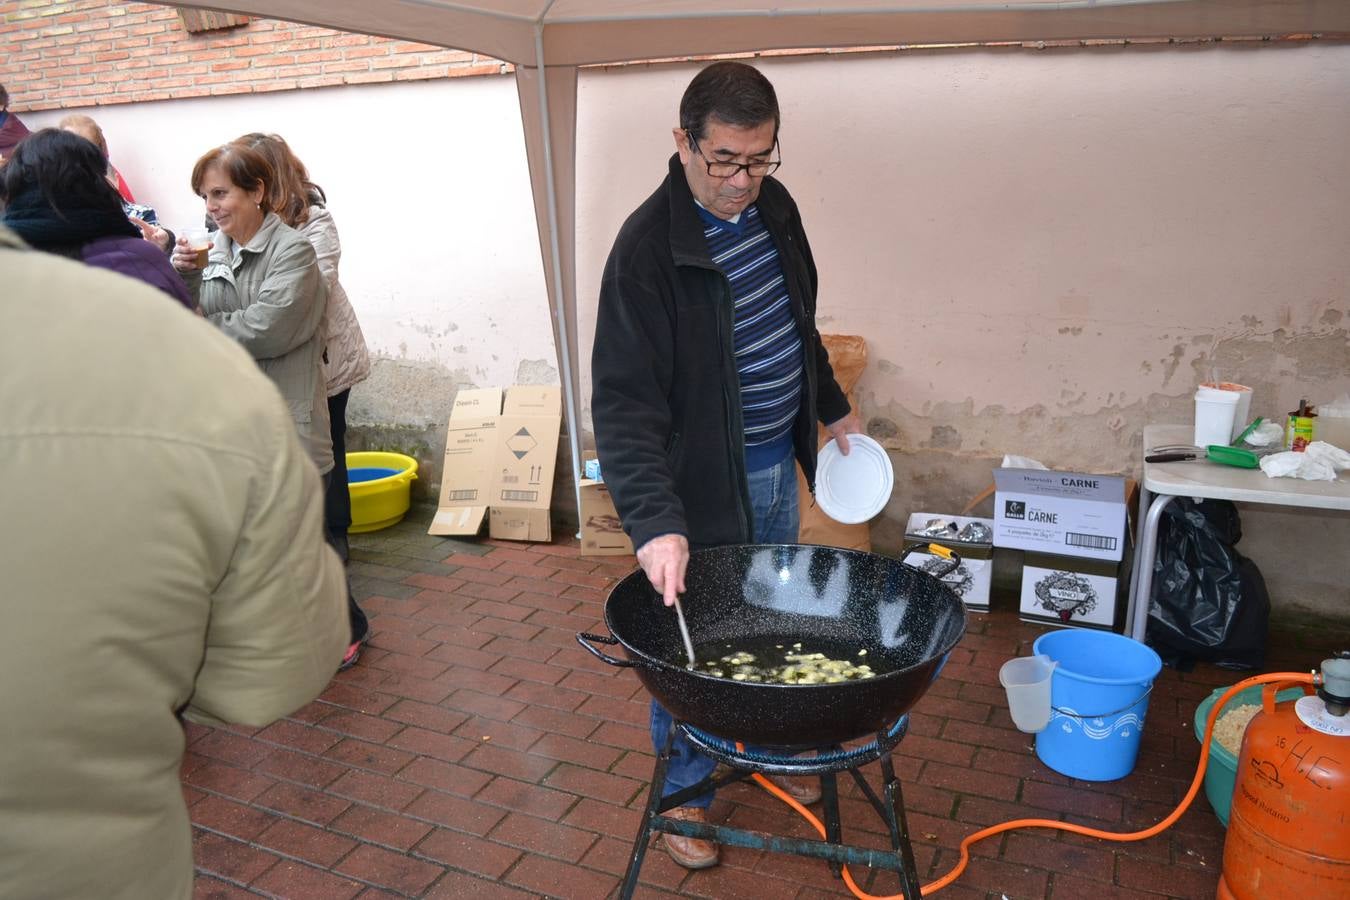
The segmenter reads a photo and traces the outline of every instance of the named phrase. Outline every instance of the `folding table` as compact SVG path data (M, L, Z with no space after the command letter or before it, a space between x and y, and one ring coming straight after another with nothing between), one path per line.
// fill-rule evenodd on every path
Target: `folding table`
M1350 510L1350 478L1345 477L1333 482L1269 477L1260 469L1246 469L1215 463L1203 458L1194 460L1159 463L1144 462L1140 494L1136 549L1128 596L1127 619L1130 636L1143 642L1147 624L1159 524L1164 509L1178 496L1307 508ZM1148 457L1151 448L1189 444L1193 439L1192 425L1153 424L1144 427L1143 456Z

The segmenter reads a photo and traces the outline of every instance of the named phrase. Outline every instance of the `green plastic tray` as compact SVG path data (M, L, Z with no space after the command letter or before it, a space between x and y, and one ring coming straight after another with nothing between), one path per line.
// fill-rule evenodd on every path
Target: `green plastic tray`
M1212 461L1226 465L1244 468L1259 468L1259 458L1256 452L1243 448L1224 445L1209 445L1206 449L1207 458Z

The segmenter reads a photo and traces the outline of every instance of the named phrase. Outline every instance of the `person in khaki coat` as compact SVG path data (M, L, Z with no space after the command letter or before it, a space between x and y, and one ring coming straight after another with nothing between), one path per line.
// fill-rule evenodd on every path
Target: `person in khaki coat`
M324 541L320 476L303 451L285 403L248 354L208 323L131 278L25 248L11 233L0 229L5 327L0 330L0 608L5 627L0 666L0 898L99 898L103 900L187 900L193 893L191 834L178 774L186 740L180 719L261 727L316 698L336 671L349 637L342 563Z

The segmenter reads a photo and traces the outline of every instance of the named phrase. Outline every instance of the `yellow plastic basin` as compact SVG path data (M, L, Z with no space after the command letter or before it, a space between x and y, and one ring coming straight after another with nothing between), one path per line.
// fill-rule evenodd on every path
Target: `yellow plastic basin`
M410 506L410 484L416 477L418 466L417 460L404 454L368 451L347 453L348 487L351 503L352 524L348 533L367 533L392 526L403 518Z

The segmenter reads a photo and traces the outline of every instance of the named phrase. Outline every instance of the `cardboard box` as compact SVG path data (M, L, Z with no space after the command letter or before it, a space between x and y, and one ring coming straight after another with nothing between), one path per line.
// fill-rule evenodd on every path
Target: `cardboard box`
M1127 486L1125 477L1045 470L1000 468L995 470L994 546L1041 553L1116 562L1122 559L1126 542Z
M580 555L585 556L607 556L632 555L634 551L631 541L623 529L607 486L602 481L583 479L580 484Z
M1112 562L1057 555L1026 552L1024 558L1018 616L1024 621L1062 626L1085 627L1119 632L1123 629L1128 572L1123 562Z
M491 538L548 542L551 538L550 515L551 494L561 423L561 392L558 386L515 385L503 392L499 388L462 390L456 396L448 424L446 448L438 510L427 533L438 535L477 535L486 516Z
M905 543L921 542L934 543L956 552L961 558L961 566L941 580L956 592L967 609L978 612L988 612L990 608L990 591L992 582L993 546L991 542L964 542L946 538L933 538L919 533L931 519L938 518L955 522L958 529L972 523L980 523L992 529L994 520L919 512L910 515L905 531ZM908 557L909 562L927 571L933 571L946 564L946 560L931 553L917 551Z

